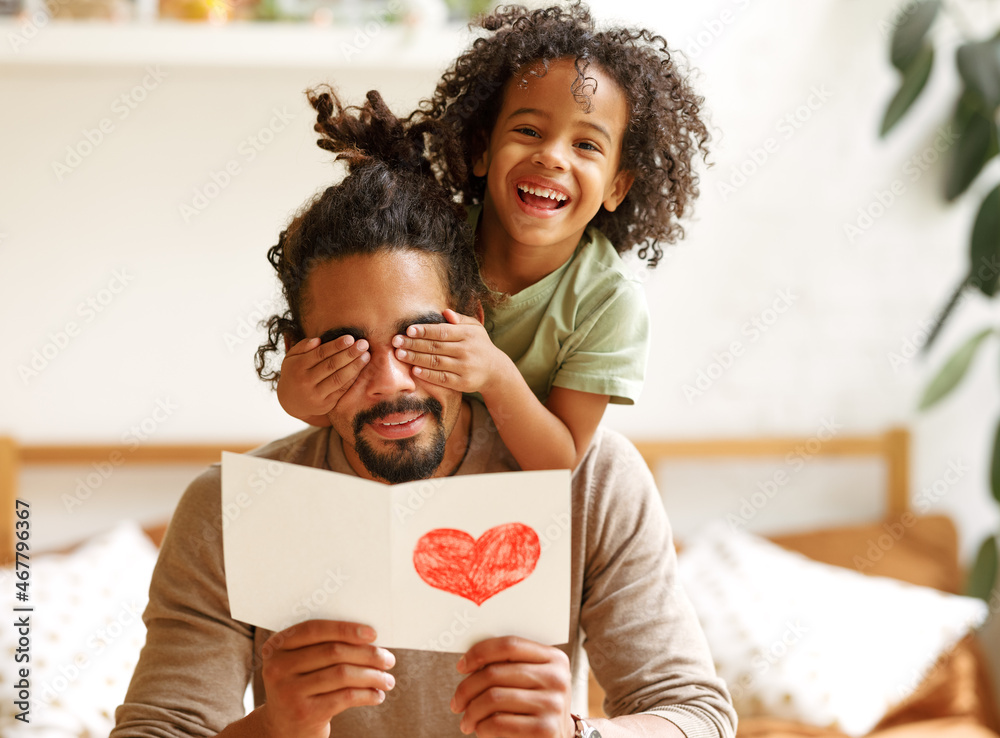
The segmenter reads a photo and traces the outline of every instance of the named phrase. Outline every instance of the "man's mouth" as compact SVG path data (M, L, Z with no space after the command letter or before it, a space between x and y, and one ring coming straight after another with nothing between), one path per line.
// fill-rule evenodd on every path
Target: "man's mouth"
M387 439L394 439L410 437L415 434L423 427L426 413L416 413L411 412L403 414L395 414L374 420L369 424L378 435Z
M554 189L529 183L518 183L517 188L518 198L525 204L535 208L546 210L556 210L564 206L569 202L569 198L566 194Z

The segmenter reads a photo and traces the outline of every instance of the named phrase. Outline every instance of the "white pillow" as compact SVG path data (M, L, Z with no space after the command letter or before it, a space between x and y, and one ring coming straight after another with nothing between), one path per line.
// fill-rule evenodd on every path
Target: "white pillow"
M114 709L122 703L145 637L145 626L141 621L157 550L135 522L123 522L107 533L94 537L67 555L31 555L29 563L30 580L27 603L15 602L15 579L10 568L0 569L0 582L8 616L29 616L30 663L15 663L14 655L20 633L7 625L0 630L0 680L9 693L19 678L18 669L27 666L30 670L29 725L15 719L17 711L9 694L0 703L0 735L10 738L25 736L52 738L107 735L114 725ZM13 606L32 606L31 613L13 612Z
M913 693L938 658L986 619L987 607L982 601L819 563L747 533L718 522L686 542L679 559L680 576L702 624L720 676L727 681L740 717L766 716L837 729L855 737L867 734L890 708Z

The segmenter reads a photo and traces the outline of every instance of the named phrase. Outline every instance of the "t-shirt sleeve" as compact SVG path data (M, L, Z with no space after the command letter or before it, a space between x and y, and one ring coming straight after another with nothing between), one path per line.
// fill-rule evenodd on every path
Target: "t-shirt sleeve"
M143 616L147 629L146 641L123 704L116 709L116 726L110 738L194 736L213 736L244 715L243 697L252 672L254 629L230 618L223 562L219 469L215 466L193 482L181 499L168 528L151 581L149 602Z
M620 435L603 431L575 474L585 474L590 488L585 521L586 541L584 585L580 616L590 666L605 692L604 709L610 717L641 713L654 714L673 722L690 738L731 738L735 732L737 718L724 683L716 674L708 646L697 617L679 581L671 529L651 475L637 450Z
M649 330L649 311L642 286L638 281L623 280L618 282L614 291L586 316L560 350L552 386L609 396L611 404L634 404L642 389L648 354Z

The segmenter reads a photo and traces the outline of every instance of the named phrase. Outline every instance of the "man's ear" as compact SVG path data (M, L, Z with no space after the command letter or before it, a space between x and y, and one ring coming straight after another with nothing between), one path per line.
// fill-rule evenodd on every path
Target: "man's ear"
M607 211L612 212L618 207L625 198L634 182L635 177L632 172L625 170L619 170L612 184L610 192L603 202L604 207Z
M291 336L286 332L283 336L284 348L284 352L287 354L292 345Z

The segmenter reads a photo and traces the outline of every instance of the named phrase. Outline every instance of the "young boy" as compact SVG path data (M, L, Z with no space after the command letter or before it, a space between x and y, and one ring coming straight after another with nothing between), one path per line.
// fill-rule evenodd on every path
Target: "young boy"
M694 94L674 65L664 39L645 30L597 30L585 6L577 5L532 11L514 5L482 19L481 26L492 33L460 57L411 120L433 124L432 153L446 186L467 205L475 234L474 247L483 280L494 292L495 304L488 305L484 320L447 311L445 324L412 326L394 341L397 359L426 381L481 395L504 441L523 469L574 468L585 451L608 403L634 404L642 386L647 351L648 314L641 285L627 271L618 255L636 247L652 268L663 254L658 241L675 242L683 233L678 221L698 191L691 160L705 148L709 133L698 114L702 99ZM278 390L282 406L293 415L319 425L366 364L367 344L345 338L331 347L314 338L292 346L284 360Z

